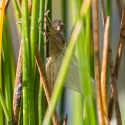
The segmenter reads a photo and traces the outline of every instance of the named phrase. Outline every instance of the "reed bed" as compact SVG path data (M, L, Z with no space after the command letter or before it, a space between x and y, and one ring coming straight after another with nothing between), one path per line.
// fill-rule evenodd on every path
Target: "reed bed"
M16 0L12 1L13 7L12 13L14 13L17 19L16 25L19 31L20 39L20 45L19 49L18 60L15 65L15 59L13 51L13 45L10 27L11 27L10 18L8 18L10 1L1 0L0 3L0 74L0 125L62 125L107 125L111 124L113 111L114 111L116 121L118 125L124 124L124 115L120 104L123 102L119 102L120 92L118 88L120 85L118 78L119 76L120 66L122 59L122 53L124 52L125 28L125 12L124 1L120 0L113 1L105 0L100 1L96 0L81 0L77 1L73 0L63 0L58 2L50 0ZM117 6L117 10L119 19L121 22L118 45L114 61L113 55L114 56L112 44L116 44L112 40L113 35L112 32L112 16L113 14L112 9L114 2ZM47 64L53 58L56 66L53 69L58 71L55 77L55 72L51 73L53 77L52 81L48 77ZM53 17L56 17L58 12L60 13L59 18L55 24L53 22ZM103 29L100 30L99 20L103 25ZM50 81L54 84L54 89L51 88ZM49 52L55 52L57 48L56 56ZM103 44L103 50L100 49L100 44ZM101 34L103 34L103 39L100 39ZM101 12L102 19L99 18ZM51 47L56 48L51 51ZM62 52L60 48L64 48ZM62 60L58 60L59 57ZM68 88L64 88L65 85Z

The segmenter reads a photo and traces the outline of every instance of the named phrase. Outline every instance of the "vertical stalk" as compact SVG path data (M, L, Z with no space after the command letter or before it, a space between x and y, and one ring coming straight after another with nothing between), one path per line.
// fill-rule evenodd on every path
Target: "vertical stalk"
M109 121L111 120L112 114L114 103L115 101L115 105L116 117L118 125L121 125L122 124L121 117L120 109L119 105L118 96L117 84L116 86L117 81L116 77L115 70L113 63L113 60L112 49L109 43L108 53L108 57L110 72L111 83L112 87L111 85L110 97L108 109L108 113ZM104 27L105 27L106 21L106 15L104 2L105 1L101 0L102 10L103 15L102 15ZM110 39L109 42L110 44Z
M2 92L2 39L3 25L4 15L5 7L5 3L6 1L5 0L1 0L0 3L0 9L1 7L0 12L0 100L2 101L2 94L1 96ZM0 112L1 116L0 119L0 123L3 124L3 117L2 108L2 104L1 106L2 102L1 104L0 105Z
M100 55L99 50L99 29L98 24L99 26L98 17L98 0L93 0L93 19L94 21L93 26L94 38L93 36L94 40L94 44L95 56L95 70L96 74L95 72L96 77L97 91L97 108L98 112L99 122L100 125L104 125L105 122L104 121L103 109L102 104L101 91L100 76L100 64L99 53Z
M16 71L16 75L14 88L13 101L13 117L12 118L13 124L18 124L19 122L19 117L20 109L23 109L20 107L22 103L21 104L22 92L22 43L21 41L20 46L18 58L17 68Z
M6 15L5 22L5 28L6 34L7 46L7 50L9 54L9 56L7 57L9 61L9 65L8 63L9 67L10 81L11 88L12 90L11 89L12 93L11 93L13 96L13 90L14 92L13 87L14 89L15 74L15 63L13 49L12 44L12 40L10 34L10 26L8 20L8 15Z
M44 14L45 0L40 0L39 15L39 21L40 21L39 25L39 29L40 31L41 30L40 32L39 30L39 38L38 46L42 60L44 61L44 51L43 46L45 49L44 44L44 38L42 34L41 33L42 30L43 30L44 24ZM39 93L38 98L39 96L38 101L38 124L41 125L42 125L43 117L45 115L45 111L47 106L47 104L44 91L43 86L44 85L40 84L39 85L39 91L38 95ZM39 83L41 82L38 71L38 67L37 69L36 78L38 82ZM37 90L36 91L37 93Z
M35 64L35 52L36 48L37 36L37 31L36 33L37 29L37 27L38 21L37 23L38 19L38 14L39 10L38 12L39 8L39 1L37 0L33 0L32 3L33 1L32 6L32 11L31 16L32 14L31 19L30 34L31 48L31 56L32 68L33 76L34 78Z
M84 102L83 107L83 122L88 123L91 125L95 125L97 124L96 121L96 116L94 103L93 96L94 98L94 93L92 93L93 89L92 84L90 78L90 69L91 71L90 66L90 18L91 16L90 11L90 7L86 14L84 19L83 20L83 25L80 35L78 43L77 41L78 47L78 57L79 61L80 73L81 77L80 75L82 85L83 95ZM87 110L87 113L84 113L85 110ZM91 121L89 120L90 118L91 120ZM84 105L85 104L87 105Z
M35 113L37 113L37 110L33 109L38 107L39 106L34 107L34 104L36 104L38 104L36 102L34 103L35 100L35 98L33 98L35 94L34 95L35 89L35 85L34 87L35 83L35 77L36 69L35 65L36 66L35 62L35 58L36 46L37 40L38 34L37 36L38 32L37 27L38 23L39 9L39 0L33 0L32 2L32 6L31 19L30 34L31 50L31 63L32 67L31 70L32 82L30 84L29 89L28 93L29 92L29 97L28 95L29 99L29 104L30 102L29 110L32 110L31 115L31 122L33 118L33 123L31 124L34 124L34 121L36 125L38 120L35 121ZM31 94L30 92L31 90L32 92ZM31 6L30 9L31 11ZM37 101L38 103L38 100Z
M5 114L5 116L7 120L8 125L12 125L12 119L11 118L13 117L11 117L6 105L6 103L4 99L4 97L0 89L0 103L2 107ZM2 125L2 124L1 123L1 125ZM3 125L4 125L4 124L3 123Z
M112 16L111 15L112 7L112 0L106 0L106 12L107 16ZM112 17L110 17L110 18L111 18ZM110 19L110 21L111 21L111 20Z
M49 19L52 21L52 0L49 0L49 3L48 0L45 0L45 11L49 10L50 12L48 14ZM50 56L49 55L49 42L46 46L46 57ZM49 30L46 24L45 23L44 27L48 33ZM46 40L47 42L47 37ZM46 19L45 18L45 20L46 20Z
M29 89L32 84L33 84L32 75L33 74L32 71L31 54L30 56L31 53L29 52L31 52L30 47L30 32L29 25L30 23L29 19L28 6L28 2L27 0L23 0L22 3L22 36L23 40L21 41L23 41L22 45L23 45L22 51L23 55L22 58L23 56L23 125L28 125L29 123L34 125L35 123L34 112L34 108L32 103L35 103L30 100L35 100L33 99L35 98L28 95L32 92Z
M109 31L110 21L109 17L107 17L106 22L105 30L104 35L104 43L103 41L104 45L103 50L102 62L101 77L101 86L102 100L103 104L102 102L103 106L103 110L105 114L106 118L108 118L107 104L106 89L106 74L107 60L108 52L108 48L109 42L108 44L109 40L108 42L109 35Z
M14 5L16 10L16 14L19 20L22 16L21 11L21 9L18 2L16 1L18 0L14 0ZM19 25L20 31L21 34L21 29L22 29L21 25Z
M12 88L11 85L12 87L10 76L9 60L8 49L8 45L7 47L8 43L6 42L8 42L6 38L7 38L6 33L6 27L7 29L6 25L6 21L4 24L3 34L2 43L3 41L2 47L3 61L3 79L5 88L5 92L6 104L9 111L11 118L12 116Z
M68 1L66 0L61 0L61 5L62 17L62 21L65 25L66 28L67 26L67 17L66 16L68 11L67 10L67 5ZM62 94L60 98L60 102L59 111L58 109L59 113L60 117L63 113L64 115L65 103L65 92L66 92L64 87ZM65 30L64 33L65 41L67 38L67 30ZM61 120L61 124L66 124L62 122L64 121L63 120Z

